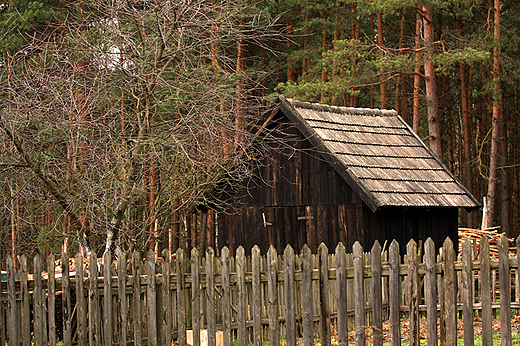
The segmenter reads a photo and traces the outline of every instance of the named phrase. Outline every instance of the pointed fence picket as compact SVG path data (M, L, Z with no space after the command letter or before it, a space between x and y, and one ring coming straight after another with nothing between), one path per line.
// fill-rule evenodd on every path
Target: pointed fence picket
M1 283L0 318L0 341L10 345L55 344L102 345L171 345L175 340L180 345L186 345L188 332L194 345L201 344L201 331L205 331L208 345L262 345L265 341L278 346L283 339L290 346L300 344L311 345L319 341L323 345L330 345L333 337L340 346L351 344L365 345L369 339L373 345L383 345L384 339L394 345L401 344L402 336L407 335L411 345L419 345L421 339L426 338L429 344L457 344L457 319L462 317L464 345L475 343L474 320L477 310L482 322L482 344L492 344L493 310L500 310L501 345L511 345L511 309L520 309L520 291L518 287L518 259L509 255L507 238L501 237L498 260L490 259L488 238L483 238L476 254L468 239L462 242L461 254L457 259L451 240L447 239L437 255L432 239L419 246L413 240L406 244L406 255L401 260L399 246L394 240L388 248L377 243L367 252L356 242L351 255L341 243L332 252L322 244L314 255L306 245L298 255L289 245L281 255L272 247L263 256L257 246L248 258L241 247L233 257L227 248L222 249L218 257L210 247L203 255L195 248L187 255L181 248L172 256L166 249L158 259L152 251L143 259L137 253L120 255L115 262L106 254L101 262L93 253L85 263L81 254L75 255L75 270L68 272L69 255L63 254L59 257L66 267L55 266L55 255L44 260L35 255L32 263L22 256L16 264L11 257L6 261L7 279ZM427 316L426 335L420 332L419 322ZM496 287L492 283L492 271L497 274ZM385 339L382 326L390 327ZM407 330L403 330L403 318L408 321ZM493 292L501 302L493 303Z

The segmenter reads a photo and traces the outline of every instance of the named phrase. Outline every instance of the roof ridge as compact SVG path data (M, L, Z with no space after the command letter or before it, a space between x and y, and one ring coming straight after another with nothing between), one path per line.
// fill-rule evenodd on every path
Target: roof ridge
M350 114L364 116L397 116L398 114L395 110L391 110L372 108L365 108L347 107L333 106L324 104L316 103L305 102L287 98L286 100L294 107L309 109L320 111L342 114Z

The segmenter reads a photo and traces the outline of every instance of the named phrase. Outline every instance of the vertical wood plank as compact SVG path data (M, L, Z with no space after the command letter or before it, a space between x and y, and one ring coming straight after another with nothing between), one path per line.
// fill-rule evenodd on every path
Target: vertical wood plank
M43 313L42 290L42 286L41 265L40 256L36 255L34 258L34 287L33 291L34 321L34 343L37 345L41 345L43 342L43 332L44 334L43 325ZM15 324L9 327L15 329L15 333L16 331ZM12 340L16 340L17 336L16 337Z
M48 285L48 327L49 345L54 346L56 345L56 334L55 311L55 299L56 295L55 282L55 256L51 253L47 258ZM62 295L62 306L65 303L63 299L63 292ZM62 270L62 276L63 274L63 269ZM63 262L61 266L63 267Z
M207 328L208 340L208 346L216 346L216 339L215 335L216 329L215 302L215 284L214 269L215 265L214 258L214 252L213 248L209 247L206 251L206 299L207 297L206 304Z
M19 334L18 325L16 315L16 296L15 281L16 275L13 258L8 256L7 260L8 288L8 306L9 320L8 318L9 344L11 346L18 346L19 342L18 340ZM35 314L36 312L36 304L41 301L40 295L41 293L41 289L39 290L35 290L35 298L40 298L35 300ZM37 254L34 259L35 267L35 282L37 282L36 273L37 267L39 271L39 257ZM38 325L38 340L42 340L42 326L40 322ZM37 326L35 320L35 342L36 340L36 330ZM39 276L39 282L41 282L41 273ZM38 266L35 265L38 261ZM36 315L35 318L36 321Z
M221 250L221 269L222 291L222 316L223 346L230 346L232 341L231 334L231 307L230 284L230 267L229 248L225 247Z
M304 346L312 346L314 333L313 328L313 313L312 309L313 305L312 284L312 257L310 248L305 244L302 250L302 269L301 300L304 302L302 310L303 310L302 316L303 322L303 332Z
M489 241L488 237L482 237L480 242L479 257L481 265L480 281L482 308L482 345L492 345L492 318L491 295L491 279Z
M158 345L157 334L157 314L156 293L155 270L155 253L150 249L147 254L146 268L147 284L147 294L148 316L148 344L154 346Z
M277 346L279 345L279 327L278 323L279 319L278 312L278 303L277 280L277 252L272 244L269 248L267 255L267 264L268 286L268 295L267 300L268 308L269 330L269 339L270 345Z
M511 276L509 266L509 260L508 251L509 249L508 240L503 232L498 243L499 257L499 269L500 291L500 309L501 331L501 345L506 346L511 346L512 342L511 333Z
M432 239L429 237L425 243L425 254L424 259L426 272L425 275L425 298L427 309L427 333L428 345L438 345L437 322L437 311L436 280L435 261L436 257L435 250L435 245Z
M164 249L162 252L162 310L163 308L162 317L163 315L162 323L163 339L165 345L171 345L172 337L171 339L172 320L171 297L171 292L170 288L171 280L171 255L168 249Z
M238 346L246 346L247 344L246 313L247 315L246 294L246 289L245 274L246 264L245 253L244 249L241 245L237 250L236 256L237 258L236 264L237 278L238 302L238 332L237 330L238 338Z
M418 275L417 271L418 265L417 244L413 239L409 241L406 248L407 250L406 256L408 280L407 282L408 286L407 289L409 297L408 307L409 305L409 316L410 320L409 324L410 336L410 346L418 346L420 341L419 338L419 298Z
M67 253L62 253L61 259L62 263L62 306L63 328L63 341L64 345L71 345L72 341L72 330L71 326L72 312L70 285L69 261L69 257Z
M400 293L401 283L399 273L399 266L400 262L399 257L400 250L399 249L399 245L394 238L389 248L389 285L390 289L389 298L390 322L391 344L395 346L401 344L400 308L401 292Z
M319 287L320 311L320 330L321 344L324 346L330 346L331 342L331 332L330 328L331 322L330 318L329 291L330 290L328 274L328 250L325 244L321 243L318 249L319 271L320 274L319 277L320 282Z
M112 345L112 298L111 275L111 265L112 261L111 256L109 251L105 251L103 255L103 317L104 341L104 345Z
M30 311L29 298L28 281L27 260L26 256L22 255L20 259L20 265L21 299L21 324L22 346L29 346L31 343L30 337L31 331ZM0 323L2 323L4 313L3 309L0 309L0 314L2 315L2 319L0 319ZM3 346L5 344L5 340L1 340ZM4 329L3 328L3 324L0 328Z
M88 307L89 323L89 334L90 346L97 346L101 345L101 333L100 322L99 303L98 280L98 263L96 253L92 252L89 258L89 303Z
M296 346L296 324L295 301L295 280L294 257L294 249L289 245L287 245L284 252L284 288L286 309L285 307L286 315L286 340L287 346Z
M336 257L336 292L337 314L338 343L338 346L348 346L348 326L347 303L346 274L346 253L344 245L340 242L337 246L335 251Z
M354 295L355 317L355 326L356 346L365 346L365 316L364 293L364 282L363 265L364 267L363 258L363 249L360 243L356 241L353 246L353 255L354 277Z
M444 241L443 247L444 255L444 283L446 324L446 345L456 345L457 341L457 325L456 292L456 280L454 267L455 255L452 239L448 238Z
M195 346L199 346L200 344L201 315L200 300L201 289L200 286L199 263L199 251L197 248L193 248L191 252L191 275L192 297L192 322L193 344Z
M84 273L83 256L80 252L76 256L76 295L77 317L77 338L78 346L86 346L87 342L87 311L84 288Z
M374 346L383 346L383 332L382 299L382 280L381 247L377 239L372 247L371 254L372 280L371 284L372 302L372 315L373 337L373 342Z
M474 312L473 307L474 296L472 283L473 279L472 263L471 242L469 237L464 237L462 245L462 262L463 266L462 275L463 314L464 332L464 345L474 345L474 337L473 316Z
M139 346L143 345L142 338L142 330L141 323L142 325L141 302L141 284L140 286L141 279L142 263L139 255L137 251L134 251L132 255L132 273L133 295L133 304L132 311L133 321L134 343Z
M121 323L119 339L119 345L126 345L128 338L128 318L128 311L126 289L126 283L127 261L126 253L122 250L118 255L117 270L118 276L117 280L118 284L118 288L120 315Z
M262 346L262 335L261 312L261 300L260 277L260 248L255 245L252 250L252 299L253 325L253 342L254 346Z
M176 253L176 263L175 263L177 287L177 296L178 326L178 339L179 345L186 345L186 298L185 275L185 265L184 250L181 248L179 248Z

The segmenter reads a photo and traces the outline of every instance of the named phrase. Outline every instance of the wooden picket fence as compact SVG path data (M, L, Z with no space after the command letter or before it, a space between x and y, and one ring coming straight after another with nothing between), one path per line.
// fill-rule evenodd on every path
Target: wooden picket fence
M394 240L386 251L376 242L370 252L365 252L359 243L355 243L350 254L340 243L332 254L322 243L315 255L305 246L297 256L289 246L281 255L272 248L263 256L258 247L253 248L251 256L245 256L242 247L232 257L226 247L216 257L211 248L202 257L195 248L188 255L180 248L172 257L166 250L159 259L151 251L144 261L134 252L128 259L124 253L114 262L106 255L101 263L93 253L85 263L80 253L75 256L75 267L61 266L61 273L56 273L55 257L51 254L43 264L39 256L34 257L30 271L26 258L22 256L16 266L11 257L7 261L7 280L2 281L2 297L0 304L0 345L56 345L58 340L64 345L171 345L174 341L186 346L188 330L192 331L193 345L200 345L200 330L207 331L207 345L262 345L265 341L278 346L283 339L288 345L320 343L325 346L330 346L332 338L342 345L353 343L364 346L368 339L375 345L382 345L384 339L398 346L405 336L412 345L418 345L421 337L419 321L427 317L427 345L457 345L457 319L463 318L464 345L474 345L474 320L477 316L482 322L482 345L492 345L493 312L498 310L500 315L502 345L511 345L511 310L520 308L518 265L519 256L508 256L508 240L503 236L499 242L499 259L490 259L488 239L484 237L479 245L477 254L469 239L465 239L458 260L451 240L447 239L437 255L432 239L419 246L412 240L406 247L406 254L401 262L399 245ZM67 254L61 254L61 263L70 263ZM384 320L389 326L388 333L383 330ZM514 288L515 302L510 298Z

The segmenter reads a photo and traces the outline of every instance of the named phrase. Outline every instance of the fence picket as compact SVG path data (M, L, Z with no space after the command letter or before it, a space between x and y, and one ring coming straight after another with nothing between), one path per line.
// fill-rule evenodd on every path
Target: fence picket
M25 256L20 257L20 268L21 302L21 324L22 346L29 346L31 342L30 338L26 337L26 336L31 334L30 317L29 293L28 286L28 281L27 260ZM1 313L0 324L3 320L3 310L1 306L0 309ZM1 338L2 345L5 345L5 339ZM3 323L1 327L3 330Z
M425 243L425 252L424 259L426 272L425 277L425 297L427 308L427 331L428 345L438 345L437 328L437 309L436 290L437 286L436 283L435 260L435 245L432 239L429 237Z
M419 345L419 298L418 275L417 271L418 265L417 243L412 238L406 246L407 251L406 253L407 275L408 278L407 283L407 289L409 300L408 304L409 310L409 323L410 345Z
M83 256L80 252L76 256L76 295L77 317L77 338L78 346L86 346L87 342L87 311L84 288L84 273Z
M455 260L455 254L453 246L453 243L450 238L446 238L443 248L444 252L444 280L445 302L446 326L446 339L445 341L447 345L456 345L457 340L457 332L456 287L454 264Z
M373 342L375 346L383 346L383 328L382 305L382 284L381 261L381 247L377 239L372 248L371 253L372 282L371 285L372 300L373 304L372 309Z
M112 345L112 315L111 278L111 265L112 259L109 251L105 251L103 255L103 317L104 339L104 345Z
M284 286L286 309L286 336L287 346L296 346L296 324L295 301L295 272L294 265L295 257L293 248L289 245L287 245L284 251Z
M97 346L101 344L101 336L100 322L99 303L98 280L98 265L96 253L92 252L89 259L89 302L88 306L89 324L89 334L90 346Z
M177 320L178 324L178 341L179 345L186 345L186 304L186 297L184 257L184 250L181 248L179 248L176 253L176 266L177 296L177 306L178 316Z
M192 334L193 346L200 346L200 331L201 327L200 310L200 288L199 265L199 251L197 248L193 248L191 252L191 275L192 297Z
M147 294L148 316L148 344L154 346L158 345L157 314L157 297L156 293L155 270L155 253L150 249L147 254L146 268L147 280Z
M245 275L246 265L245 252L243 247L239 247L237 250L237 255L236 268L237 274L238 308L238 333L238 346L246 346L247 344L246 316L247 312L246 297L246 288Z
M353 246L354 284L354 294L355 316L355 326L356 346L365 346L365 312L363 278L364 277L363 270L363 250L361 244L356 241Z
M164 249L162 253L162 317L162 330L164 345L171 345L172 312L171 305L170 285L171 281L171 255L168 249Z
M483 237L480 243L479 258L481 265L480 279L481 279L480 285L481 289L482 313L482 345L492 345L492 309L491 300L490 261L489 240L487 237Z
M390 290L389 295L389 304L391 344L395 346L401 344L400 308L401 292L400 294L401 282L399 272L399 245L396 240L393 240L389 248L389 286Z
M222 289L222 310L223 342L223 346L230 346L232 341L231 336L231 311L230 288L230 271L229 248L225 247L221 251L221 267Z
M43 317L44 311L43 307L42 290L42 286L41 265L40 256L37 254L34 258L34 287L33 291L34 313L34 341L36 345L42 345L44 338L44 330ZM16 333L16 324L14 319L10 328L14 329L14 331L11 330L12 333ZM13 336L13 345L19 344L16 342L17 336ZM14 271L13 274L13 280L12 282L14 290ZM13 293L13 306L15 298ZM11 315L11 318L15 318L15 315ZM11 279L9 282L11 286Z
M253 322L253 342L254 346L262 346L262 334L261 311L261 298L260 275L260 248L256 245L252 250L252 300L250 303L252 304Z
M499 257L499 269L500 291L500 309L501 331L501 345L506 346L511 346L512 341L510 335L511 337L511 276L509 268L508 241L504 233L503 232L498 243Z
M302 310L303 311L302 315L303 325L302 327L303 331L304 346L310 346L314 344L313 341L314 332L313 327L313 316L312 309L313 305L312 298L312 278L311 251L309 247L305 244L302 250L302 267L301 300L304 302Z
M8 319L9 341L9 345L18 346L18 335L16 313L16 300L15 277L16 275L13 258L8 256L7 260L7 264L8 284L7 288L8 294ZM41 331L39 331L38 336L40 339L41 335ZM35 299L35 307L38 301ZM36 330L35 331L35 338L36 336ZM34 327L36 328L36 322ZM36 257L35 258L35 264L36 262ZM40 324L37 325L40 327ZM40 278L41 281L41 275Z
M472 263L471 244L469 237L464 237L462 245L462 264L463 262L462 278L463 311L464 333L464 345L474 345L473 313L473 303L474 299L472 283L473 281Z
M208 346L216 346L216 335L215 337L216 327L215 304L216 304L215 295L215 283L214 270L215 266L214 251L211 247L206 250L206 304L207 326L207 330Z
M278 346L280 341L279 338L278 303L277 280L277 253L273 245L271 245L267 253L267 275L268 285L267 302L269 326L269 339L270 345Z

